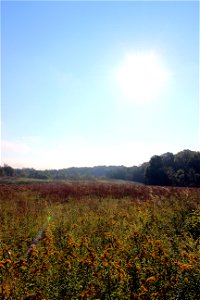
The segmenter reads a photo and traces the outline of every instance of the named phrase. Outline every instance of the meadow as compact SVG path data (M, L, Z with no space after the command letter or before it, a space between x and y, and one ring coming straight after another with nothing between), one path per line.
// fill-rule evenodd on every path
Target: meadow
M0 184L0 299L47 300L104 299L108 300L135 299L147 299L196 300L200 299L200 189L190 188L155 187L129 184L123 184L108 182L62 182L40 183L35 182L24 184Z

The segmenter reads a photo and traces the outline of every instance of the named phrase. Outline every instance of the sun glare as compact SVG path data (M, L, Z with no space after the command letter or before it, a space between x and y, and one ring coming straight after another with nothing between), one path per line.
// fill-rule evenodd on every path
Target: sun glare
M168 72L160 60L158 56L153 53L135 53L135 54L127 54L122 62L116 70L115 75L115 79L122 94L123 98L130 102L139 103L145 103L150 101L155 100L165 86L168 79Z

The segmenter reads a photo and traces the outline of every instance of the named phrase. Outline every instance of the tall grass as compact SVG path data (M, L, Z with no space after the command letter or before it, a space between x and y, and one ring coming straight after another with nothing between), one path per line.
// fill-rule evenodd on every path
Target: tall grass
M0 299L103 299L196 299L200 299L200 215L199 210L200 194L198 189L178 189L125 185L76 183L68 184L0 185L0 194L1 215L0 224ZM39 231L43 233L40 238L33 242Z

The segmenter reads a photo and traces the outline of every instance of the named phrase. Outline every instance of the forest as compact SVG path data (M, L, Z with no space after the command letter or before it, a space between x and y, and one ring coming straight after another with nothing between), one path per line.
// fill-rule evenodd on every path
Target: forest
M112 166L78 167L65 168L57 170L36 170L32 168L21 168L23 169L16 168L6 165L0 167L0 177L4 179L8 177L19 178L26 178L42 180L80 180L100 178L101 179L117 179L131 181L138 183L150 185L167 186L200 187L200 152L188 150L184 150L175 154L168 152L161 155L156 155L152 156L149 162L145 162L138 166L127 167L123 166Z

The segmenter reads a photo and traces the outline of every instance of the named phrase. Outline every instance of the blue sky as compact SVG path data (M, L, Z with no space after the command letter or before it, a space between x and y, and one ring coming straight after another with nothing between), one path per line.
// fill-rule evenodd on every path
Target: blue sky
M133 166L149 160L152 155L168 152L175 153L184 149L199 150L199 38L199 12L198 1L109 1L65 1L58 2L50 1L2 1L1 7L1 164L6 163L14 167L55 168L62 168L74 166L119 165Z

